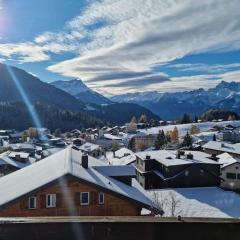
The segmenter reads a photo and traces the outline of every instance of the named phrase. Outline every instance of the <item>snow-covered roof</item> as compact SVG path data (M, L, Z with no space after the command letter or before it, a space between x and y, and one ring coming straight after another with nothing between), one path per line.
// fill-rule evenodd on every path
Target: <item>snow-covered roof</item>
M17 198L22 196L64 176L69 174L87 182L94 184L107 190L112 191L146 206L151 206L152 204L150 200L136 188L129 186L97 171L93 166L100 166L104 165L102 162L88 155L89 164L87 169L82 167L81 164L82 153L70 146L34 164L1 178L0 181L0 190L1 194L0 201L0 206L8 203Z
M128 155L134 154L133 151L132 151L129 149L124 147L116 151L115 152L115 157L120 158L124 157Z
M112 165L127 165L131 164L136 161L136 155L133 153L131 153L127 155L127 154L128 153L123 150L123 151L120 151L121 149L119 150L120 152L119 153L115 152L115 158L113 152L107 152L106 155L108 162ZM123 152L127 153L125 155L125 156L121 154L125 153ZM131 151L130 149L129 151ZM123 157L120 157L121 156Z
M120 140L123 138L121 138L118 136L117 136L110 134L106 133L105 135L104 133L104 138L111 140Z
M0 155L0 165L11 165L15 167L21 169L19 168L23 168L29 165L31 163L21 163L23 162L13 160L9 155L12 153L10 151L6 151L8 152L5 152L1 154Z
M135 176L136 174L135 168L134 167L130 165L131 166L126 165L122 165L118 166L116 165L114 166L106 166L94 167L98 172L103 173L103 174L111 177L118 176Z
M9 145L13 150L26 149L33 149L31 150L35 149L35 146L33 144L29 143L17 143L15 144L9 144Z
M229 154L228 153L225 153L221 154L217 156L218 160L219 163L222 164L223 167L225 167L234 163L239 162L239 160L233 157Z
M170 199L173 198L176 203L175 216L181 215L183 217L192 217L215 218L240 218L240 207L239 209L240 195L230 191L225 191L220 188L216 187L203 187L201 188L189 188L167 189L151 190L146 192L153 197L153 193L161 199L167 199L167 201L163 208L164 213L164 217L170 217L172 212L171 201Z
M239 154L240 156L240 146L235 144L231 144L223 142L217 141L210 141L204 145L203 144L203 148L215 150L225 152Z
M99 148L100 146L99 145L87 142L88 143L85 143L79 147L79 149L85 152L91 152Z
M21 157L19 158L27 159L25 158L29 158L29 153L21 152L17 152L11 151L8 156L12 158L15 158L17 155Z
M176 151L172 150L157 150L153 151L147 151L136 153L136 156L143 160L147 161L146 156L150 156L150 158L155 160L161 163L166 166L183 165L187 164L200 163L215 164L219 164L219 163L210 159L209 160L210 155L206 153L198 151L185 151L185 154L179 158L177 158L176 153ZM193 159L188 159L187 160L186 155L191 153L193 155Z

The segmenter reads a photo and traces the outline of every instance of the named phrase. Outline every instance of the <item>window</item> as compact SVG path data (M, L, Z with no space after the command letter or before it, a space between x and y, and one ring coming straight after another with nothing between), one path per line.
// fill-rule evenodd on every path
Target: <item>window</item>
M240 180L240 174L237 174L237 179Z
M80 201L81 205L89 205L89 192L82 192L80 195Z
M47 208L51 208L56 207L56 194L47 194L46 197L46 206Z
M99 194L99 198L98 201L99 199L99 204L104 204L104 193L100 192Z
M189 176L189 171L187 169L185 172L185 176Z
M28 206L29 209L36 209L36 197L29 197Z
M234 173L226 173L226 177L229 179L236 179L236 174Z

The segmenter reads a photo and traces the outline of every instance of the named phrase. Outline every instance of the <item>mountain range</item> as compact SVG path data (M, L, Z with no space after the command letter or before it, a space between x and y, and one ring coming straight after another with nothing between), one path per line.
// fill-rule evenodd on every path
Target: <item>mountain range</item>
M26 109L22 107L18 108L24 102L28 104L30 108L35 107L38 112L40 119L45 123L45 127L60 127L57 123L60 117L62 123L65 121L64 129L69 131L71 126L82 128L91 126L94 127L108 123L111 124L123 124L131 120L132 116L140 117L143 113L150 119L159 119L159 117L147 109L134 103L115 103L111 101L90 89L79 80L75 80L64 83L65 85L64 91L59 87L55 87L56 84L50 84L42 81L38 78L27 72L21 69L3 64L0 63L0 128L17 128L24 128L26 124L20 124L23 127L19 127L19 121L20 123L25 120L18 116L25 116ZM74 89L75 87L76 92L70 92ZM1 125L1 121L5 123L4 125ZM58 83L63 83L63 81L58 81ZM51 114L54 110L55 115Z
M74 79L72 80L67 81L63 81L61 80L52 82L51 84L57 88L58 88L70 94L82 102L87 103L91 103L100 105L105 104L107 104L114 103L107 98L95 91L94 91L86 86L80 79Z
M141 93L137 92L133 93L124 94L111 97L111 100L116 102L127 103L136 103L147 108L162 118L171 120L182 117L183 113L187 113L192 116L199 116L210 109L227 109L235 112L240 114L240 83L234 82L227 82L223 81L215 87L207 90L201 88L196 90L180 92L170 93L147 92Z

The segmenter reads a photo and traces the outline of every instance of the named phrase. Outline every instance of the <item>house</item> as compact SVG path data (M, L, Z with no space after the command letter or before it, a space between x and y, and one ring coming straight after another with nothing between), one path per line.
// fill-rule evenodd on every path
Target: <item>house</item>
M72 144L77 146L81 146L82 145L86 142L85 139L79 137L77 138L73 138L72 140Z
M99 145L87 142L86 143L79 147L79 148L82 152L87 154L93 157L97 157L96 158L103 156L105 153L104 151Z
M133 151L135 152L142 151L151 147L155 146L156 136L156 135L151 134L139 133L135 135L130 139L128 147Z
M234 143L240 142L240 132L235 130L223 130L221 131L216 135L219 140L222 141L226 141Z
M25 152L30 154L30 156L34 156L36 151L36 146L34 144L28 143L16 143L14 144L9 144L9 148L13 151L18 152Z
M128 123L124 126L126 127L126 132L129 133L136 133L137 131L137 124L135 123Z
M53 147L66 147L66 144L64 140L60 138L53 138L48 140L48 144Z
M108 152L107 154L107 158L108 162L112 165L131 165L135 164L136 158L136 156L131 150L124 147L118 150L113 153L114 152Z
M232 190L240 190L240 159L235 158L231 156L231 155L227 153L224 153L217 156L218 160L218 161L221 165L221 179L222 177L221 186L222 188Z
M161 150L156 151L149 151L136 153L137 158L136 163L136 169L137 179L140 184L146 189L171 188L197 187L216 186L220 186L220 164L216 161L211 159L211 156L203 152L197 151L189 152L191 151L179 151Z
M123 144L122 139L123 137L122 136L118 136L107 133L104 134L99 138L94 141L95 144L99 145L106 150L108 149L112 149L112 148L115 143L119 145L120 146L124 145Z
M111 177L111 170L97 170L97 167L104 166L101 162L90 156L84 154L74 147L70 146L53 155L27 167L6 176L0 179L0 190L1 194L0 201L0 217L63 216L135 216L141 213L142 208L152 209L153 203L145 194L133 187Z
M15 152L7 151L1 154L0 155L0 177L2 177L6 175L16 171L29 165L35 161L35 159L31 158L30 158L28 153L20 152Z
M240 158L240 146L237 144L231 144L223 142L215 141L209 141L209 142L204 145L203 144L203 149L206 153L214 155L219 155L223 153L228 153L232 156L238 158Z

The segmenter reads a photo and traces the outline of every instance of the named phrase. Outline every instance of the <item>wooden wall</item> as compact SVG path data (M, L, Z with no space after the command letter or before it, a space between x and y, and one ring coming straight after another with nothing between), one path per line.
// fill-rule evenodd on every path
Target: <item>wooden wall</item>
M103 191L94 186L68 179L67 181L63 182L59 182L45 188L31 195L27 196L12 204L0 210L0 217L9 217L44 216L70 216L68 215L77 216L135 216L140 214L141 208L131 201L120 197L115 194L108 191ZM53 208L46 208L45 203L46 205L46 194L50 194L53 193L57 194L57 207ZM80 192L90 192L90 201L89 205L85 206L80 205ZM29 196L37 196L37 208L32 210L28 208L28 200ZM104 193L104 204L100 205L98 202L98 195L99 191Z

